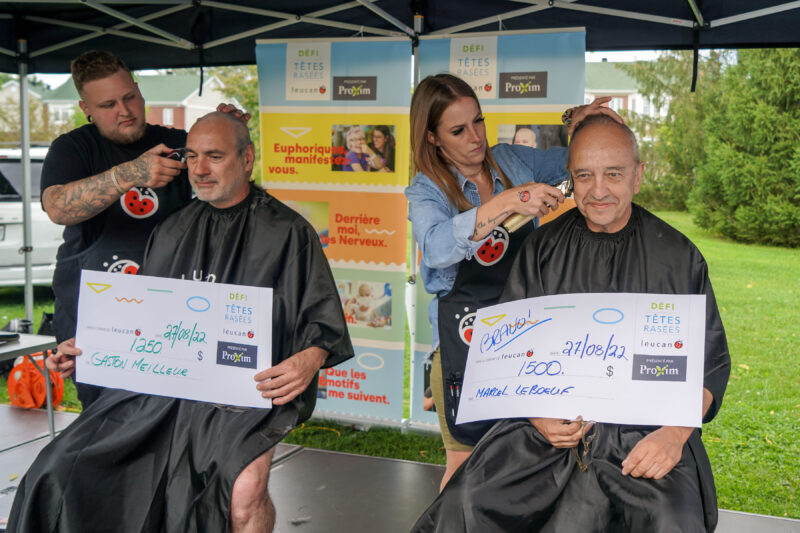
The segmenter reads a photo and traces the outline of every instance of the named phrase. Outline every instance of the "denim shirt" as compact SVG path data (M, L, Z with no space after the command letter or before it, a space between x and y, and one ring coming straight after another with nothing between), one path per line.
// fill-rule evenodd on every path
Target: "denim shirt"
M456 178L468 201L475 207L463 212L450 202L444 192L427 176L421 173L417 174L405 191L409 204L409 219L412 223L412 230L422 254L420 273L426 291L435 296L428 308L428 317L433 330L433 347L438 346L438 298L448 293L453 287L460 261L472 258L484 241L475 242L469 239L474 233L477 208L481 204L477 186L455 169ZM534 181L549 184L555 184L567 179L566 161L567 148L558 147L542 150L520 145L499 144L492 148L492 153L499 166L514 186ZM493 196L504 190L500 176L491 168L493 183Z

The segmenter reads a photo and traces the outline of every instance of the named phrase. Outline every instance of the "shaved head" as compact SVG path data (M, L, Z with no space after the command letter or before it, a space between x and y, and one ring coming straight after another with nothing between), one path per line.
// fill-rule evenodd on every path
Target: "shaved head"
M578 124L574 131L570 142L570 146L568 154L568 165L573 152L572 148L575 144L575 140L586 130L597 125L606 125L618 128L628 139L631 147L633 160L638 164L639 162L638 142L634 133L627 125L620 123L606 115L600 114L596 115L590 115Z
M246 147L253 144L250 135L249 130L244 122L240 119L229 113L216 111L206 114L198 119L192 129L196 126L207 121L223 121L228 123L233 127L234 141L237 150L240 154L244 151Z

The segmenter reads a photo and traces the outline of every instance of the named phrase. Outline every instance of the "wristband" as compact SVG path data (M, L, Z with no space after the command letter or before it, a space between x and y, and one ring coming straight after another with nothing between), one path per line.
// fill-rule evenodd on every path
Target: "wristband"
M120 185L115 175L115 167L110 168L110 176L113 183L116 189L121 196L124 195L125 192Z

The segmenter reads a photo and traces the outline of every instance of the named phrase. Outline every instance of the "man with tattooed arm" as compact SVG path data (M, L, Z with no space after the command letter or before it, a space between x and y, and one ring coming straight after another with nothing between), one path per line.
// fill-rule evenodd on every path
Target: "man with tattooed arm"
M88 51L77 57L71 64L72 77L81 99L79 105L90 123L58 137L52 144L43 165L41 183L43 208L54 223L64 225L64 242L59 248L53 286L55 297L54 327L58 343L75 336L80 269L86 269L135 274L139 268L147 240L154 226L190 201L191 191L183 161L165 157L186 144L186 131L145 123L145 102L126 64L115 55L102 51ZM99 388L77 383L79 397L85 408L96 396ZM246 121L249 117L230 106L220 104L219 110L231 112Z

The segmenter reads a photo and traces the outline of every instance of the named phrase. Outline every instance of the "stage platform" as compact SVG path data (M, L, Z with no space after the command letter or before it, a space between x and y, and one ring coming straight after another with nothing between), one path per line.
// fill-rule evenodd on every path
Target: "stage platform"
M269 486L277 511L276 533L346 533L355 532L406 533L435 496L444 467L437 465L327 451L280 443L275 453ZM49 442L46 413L42 411L27 411L0 404L0 525L8 515L19 481L40 450ZM800 521L731 511L720 511L719 533L800 533ZM56 412L56 431L64 429L78 415Z

